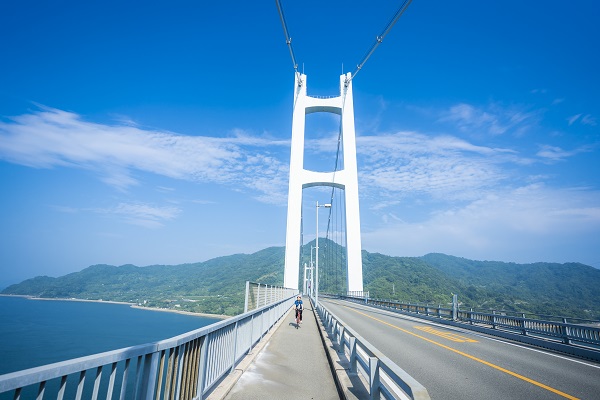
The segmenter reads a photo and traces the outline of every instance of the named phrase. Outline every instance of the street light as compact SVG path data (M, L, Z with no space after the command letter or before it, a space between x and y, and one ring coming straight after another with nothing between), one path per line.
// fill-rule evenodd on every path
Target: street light
M310 268L305 262L304 267L304 274L303 293L308 296L312 297L313 275L313 262L311 257ZM308 275L307 273L308 270Z
M307 291L307 277L306 279L307 274L307 270L308 268L306 263L304 263L304 275L302 288L302 292L306 297Z
M314 291L314 261L313 250L315 250L315 246L311 246L310 261L310 267L308 268L310 272L309 285L308 292L311 298L313 297Z
M319 205L318 200L316 203L316 246L315 257L316 255L315 272L316 275L315 280L315 307L318 307L318 303L319 281L319 249L318 242L319 236L318 229L319 231L318 218L318 214L319 208L331 208L331 204L325 204Z

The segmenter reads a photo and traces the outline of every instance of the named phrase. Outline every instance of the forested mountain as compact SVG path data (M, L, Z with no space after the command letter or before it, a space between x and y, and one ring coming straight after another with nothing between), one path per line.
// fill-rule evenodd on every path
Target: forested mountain
M371 297L435 304L448 304L452 293L458 294L462 306L483 310L489 309L596 319L600 319L600 270L577 263L558 264L554 263L519 264L489 261L476 261L440 254L429 254L422 257L394 257L363 251L363 271L365 290L370 291ZM153 307L170 308L191 311L233 315L242 312L246 280L270 284L283 285L284 247L271 247L249 255L241 254L216 258L205 262L172 266L158 265L144 267L97 265L58 278L37 277L6 288L1 294L15 294L49 298L100 299L135 303ZM324 267L328 262L324 251L319 257L322 266L321 291L332 292L343 290L344 277ZM335 247L336 243L325 241L320 242L320 248ZM310 261L310 250L305 257L302 261ZM304 247L310 249L311 242Z
M420 258L425 262L457 280L461 287L460 297L468 299L476 308L493 308L541 314L550 314L600 319L600 270L580 263L543 263L521 264L492 261L476 261L440 254L429 254Z
M218 314L234 315L243 311L245 286L247 280L269 284L282 284L284 247L271 247L250 255L240 254L216 258L205 262L172 266L160 265L141 267L130 265L119 266L99 265L90 266L81 271L56 278L46 277L37 277L6 288L1 294L16 294L47 298L69 298L119 301L135 303L150 307L171 308L180 310Z

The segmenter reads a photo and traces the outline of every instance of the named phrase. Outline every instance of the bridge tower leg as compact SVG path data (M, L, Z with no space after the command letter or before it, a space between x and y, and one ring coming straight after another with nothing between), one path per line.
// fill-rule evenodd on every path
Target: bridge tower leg
M289 186L284 276L284 286L291 288L298 288L300 260L302 204L303 189L316 186L326 186L344 189L346 229L348 291L363 291L361 243L355 135L354 116L351 74L340 75L340 96L325 99L307 96L306 74L296 74L294 96ZM344 168L333 172L318 172L304 169L305 115L316 112L326 112L341 115L341 122Z

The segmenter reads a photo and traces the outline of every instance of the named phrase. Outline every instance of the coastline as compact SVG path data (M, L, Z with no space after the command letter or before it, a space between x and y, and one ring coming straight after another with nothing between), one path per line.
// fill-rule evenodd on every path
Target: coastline
M193 312L188 311L168 309L151 307L139 306L135 304L129 303L125 304L131 304L131 307L134 308L144 310L163 312L168 312L186 315L205 317L220 319L225 319L233 317L231 316L224 315L218 314L213 314Z
M105 300L95 300L71 298L42 298L28 295L0 294L0 296L7 297L19 297L31 300L54 301L63 301L86 302L99 303L128 305L132 308L143 310L163 312L168 312L186 315L219 319L223 320L232 317L230 316L217 314L201 313L179 310L140 306L134 303Z

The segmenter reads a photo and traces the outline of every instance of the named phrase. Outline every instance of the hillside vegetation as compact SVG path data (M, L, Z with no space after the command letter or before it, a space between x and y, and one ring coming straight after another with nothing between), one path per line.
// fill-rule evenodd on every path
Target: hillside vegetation
M37 277L6 288L1 294L27 295L44 298L70 298L129 302L145 306L216 314L235 315L243 311L245 287L245 281L255 281L267 284L281 284L283 280L282 262L284 255L284 247L272 247L250 255L240 254L216 258L205 262L170 266L158 265L139 267L132 265L115 266L105 265L95 265L78 272L56 278L46 277Z
M363 267L364 285L372 297L435 304L448 304L452 293L458 294L461 307L472 307L479 310L489 309L593 319L600 319L600 270L578 263L559 264L555 263L518 264L490 261L476 261L440 254L429 254L422 257L394 257L363 251ZM45 298L71 298L130 302L146 306L208 313L234 315L243 311L245 284L247 280L268 284L283 285L284 247L271 247L249 255L240 254L216 258L205 262L170 266L156 265L146 267L95 265L78 272L55 278L44 276L26 280L3 290L2 294L26 295ZM324 276L322 291L338 291L346 289L327 282L342 281Z

